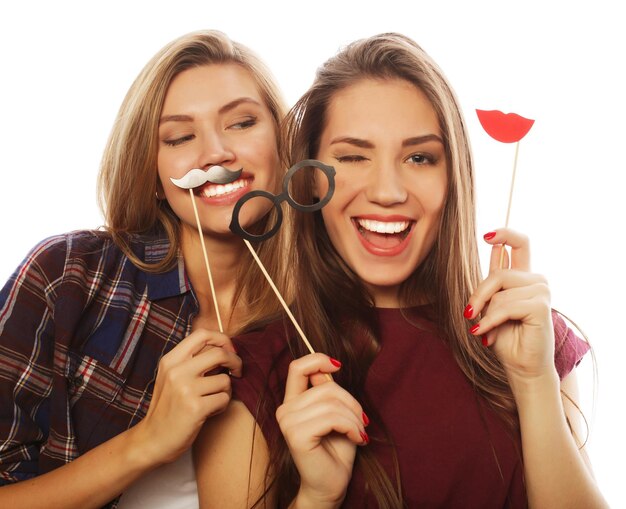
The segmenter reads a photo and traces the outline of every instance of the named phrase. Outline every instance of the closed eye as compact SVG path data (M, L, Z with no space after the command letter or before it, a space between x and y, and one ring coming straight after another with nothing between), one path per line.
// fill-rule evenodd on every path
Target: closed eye
M228 126L228 129L239 130L243 130L252 127L257 124L257 118L255 117L251 117L239 122L237 122Z
M363 156L359 155L346 155L344 156L338 156L337 155L336 160L341 163L353 163L365 161L367 160L367 158Z
M182 144L195 138L195 135L191 134L189 135L188 135L173 139L166 139L162 142L169 146L173 146L174 147Z

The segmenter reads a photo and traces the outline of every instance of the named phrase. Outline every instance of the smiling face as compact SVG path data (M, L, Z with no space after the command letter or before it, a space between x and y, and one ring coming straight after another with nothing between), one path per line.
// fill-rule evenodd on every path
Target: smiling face
M433 246L446 197L447 177L445 149L437 116L426 96L412 84L403 80L382 80L364 79L336 93L329 104L326 116L326 125L321 135L317 158L336 168L336 189L333 197L322 211L324 222L331 241L341 257L366 285L371 292L378 307L396 307L400 305L398 295L399 286L415 271ZM320 179L318 193L325 193L324 184Z
M165 197L183 224L195 229L196 223L188 190L179 188L169 178L179 179L195 168L206 170L215 165L220 165L230 170L244 169L240 178L230 184L207 184L194 189L195 199L205 234L232 235L228 228L235 202L244 194L255 189L274 190L278 163L275 126L272 115L249 72L236 64L213 64L192 68L179 73L170 84L165 99L159 125L158 173ZM241 223L247 225L254 223L268 210L261 205L251 204L242 211Z

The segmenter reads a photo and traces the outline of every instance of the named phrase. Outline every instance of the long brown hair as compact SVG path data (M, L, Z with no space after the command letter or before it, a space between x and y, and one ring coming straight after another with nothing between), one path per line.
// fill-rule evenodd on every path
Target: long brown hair
M105 228L115 242L135 265L148 272L163 272L175 264L179 251L180 221L166 201L156 199L157 183L158 124L166 94L170 84L177 75L190 68L204 65L229 63L238 65L248 71L272 115L277 134L286 109L278 86L269 69L249 48L228 38L224 33L213 30L204 30L183 35L166 45L147 63L130 88L120 108L102 158L98 186L99 203L105 218ZM275 297L259 273L243 269L251 265L242 259L237 296L241 295L243 290L250 305L245 322L258 321L278 308ZM130 248L130 238L135 234L156 231L163 231L168 237L170 248L163 260L155 264L148 264L137 258ZM281 232L257 248L259 256L272 275L280 280L279 271L284 264L278 253L284 252L285 235Z
M415 42L403 35L388 33L353 42L318 68L314 83L287 115L284 128L285 164L316 157L330 102L337 92L363 79L403 79L414 85L427 96L437 114L444 142L447 160L448 190L436 241L427 257L401 286L401 301L403 306L415 305L426 300L434 305L438 328L448 344L458 364L477 392L487 400L510 426L513 433L517 431L516 407L503 368L493 353L468 333L463 311L481 276L476 240L474 180L471 153L465 125L456 97L441 70ZM377 324L372 321L373 300L358 277L342 260L329 239L320 213L295 215L294 236L290 258L299 287L296 312L301 324L318 349L342 361L341 383L366 407L366 413L376 415L375 409L368 408L363 388L366 375L377 350ZM398 507L403 503L397 471L395 485L367 454L367 448L358 448L357 458L380 507ZM293 469L281 450L277 450L274 472L279 494L288 491L280 484L286 484ZM294 183L293 193L297 201L304 203L314 199L313 175ZM372 342L364 359L362 347L354 345L354 337L363 337L364 331ZM304 353L296 342L293 346L297 356Z

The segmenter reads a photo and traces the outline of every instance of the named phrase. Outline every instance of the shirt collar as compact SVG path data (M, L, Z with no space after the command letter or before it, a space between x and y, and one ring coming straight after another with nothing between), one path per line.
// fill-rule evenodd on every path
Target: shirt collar
M181 295L191 290L191 285L186 275L182 253L178 250L177 259L172 268L165 272L159 273L146 272L146 278L149 300L156 300ZM156 263L164 259L168 252L170 246L170 242L165 234L155 236L141 235L136 238L136 241L143 246L143 261L151 264Z

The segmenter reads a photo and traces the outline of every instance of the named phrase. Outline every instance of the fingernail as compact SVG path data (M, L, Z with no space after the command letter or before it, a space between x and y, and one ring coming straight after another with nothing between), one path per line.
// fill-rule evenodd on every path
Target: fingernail
M465 318L469 319L472 317L474 310L472 306L468 304L465 308L463 314Z
M496 232L494 231L492 231L487 233L483 236L485 240L489 240L493 239L496 235Z
M361 433L360 431L360 435L362 439L363 443L363 445L367 445L369 442L369 437L366 432L362 431Z
M370 421L367 415L366 415L364 411L362 414L362 420L365 426L368 426L370 422Z
M489 346L489 343L487 335L483 335L481 339L482 341L482 345L486 347Z
M471 334L475 334L479 329L480 327L480 323L478 323L474 325L469 329L469 331Z
M341 367L342 365L342 364L339 360L332 358L330 358L330 362L336 367Z

